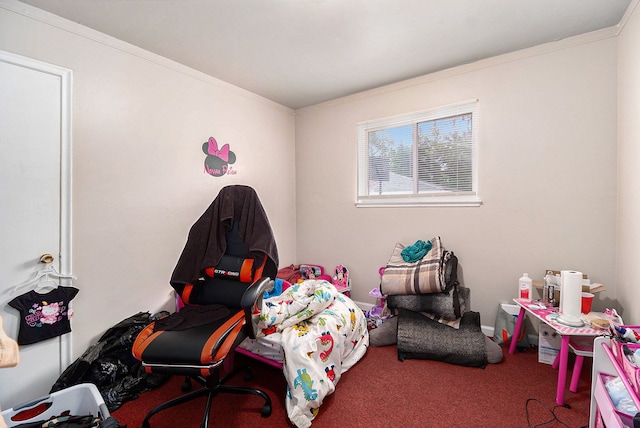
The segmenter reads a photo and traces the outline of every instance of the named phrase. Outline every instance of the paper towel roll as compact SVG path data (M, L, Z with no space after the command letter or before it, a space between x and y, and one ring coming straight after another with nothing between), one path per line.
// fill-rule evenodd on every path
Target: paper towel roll
M562 314L580 317L581 313L581 304L582 282L583 274L580 272L568 270L562 270L561 275L560 310Z

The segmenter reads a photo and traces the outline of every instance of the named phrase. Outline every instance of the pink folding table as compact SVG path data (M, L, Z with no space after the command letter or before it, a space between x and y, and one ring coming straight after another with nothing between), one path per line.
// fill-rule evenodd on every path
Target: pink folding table
M605 332L600 329L595 329L588 326L576 327L571 327L557 322L558 313L556 308L541 308L536 301L531 301L520 299L514 299L514 301L520 308L520 309L513 336L517 338L525 318L525 314L528 313L553 328L561 337L561 345L559 355L559 366L556 399L556 404L560 405L564 405L564 396L566 384L567 371L569 348L569 344L571 336L597 336L601 335ZM517 340L511 340L509 351L510 354L515 354Z

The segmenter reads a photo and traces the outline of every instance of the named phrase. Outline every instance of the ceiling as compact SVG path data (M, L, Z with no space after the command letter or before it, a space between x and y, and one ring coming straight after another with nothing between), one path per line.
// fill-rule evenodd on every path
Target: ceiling
M294 109L505 53L617 25L632 0L141 0L20 0L165 57Z

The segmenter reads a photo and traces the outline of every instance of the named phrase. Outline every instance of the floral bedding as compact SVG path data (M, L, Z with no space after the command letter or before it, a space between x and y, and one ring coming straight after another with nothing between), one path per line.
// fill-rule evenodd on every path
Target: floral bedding
M363 313L351 299L337 291L331 283L323 280L307 280L289 287L280 295L265 299L258 326L260 330L257 341L270 336L275 339L279 334L285 358L283 370L288 386L285 400L288 417L296 427L310 427L325 397L333 393L341 375L361 359L366 352L369 342L366 319Z

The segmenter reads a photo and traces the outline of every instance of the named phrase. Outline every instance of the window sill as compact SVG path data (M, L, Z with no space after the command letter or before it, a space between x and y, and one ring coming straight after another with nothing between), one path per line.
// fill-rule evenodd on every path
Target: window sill
M475 196L434 197L393 197L378 197L360 197L355 204L357 208L387 208L410 207L477 207L482 205L482 201Z

